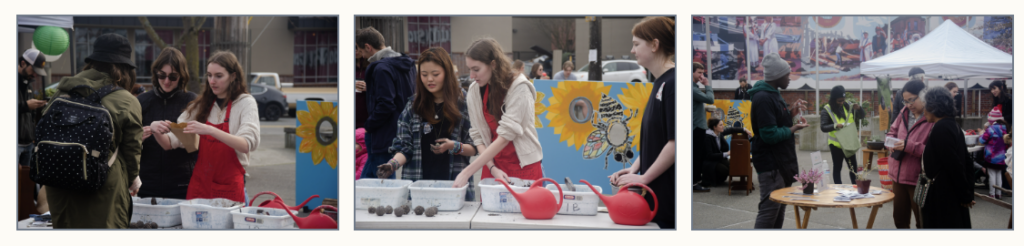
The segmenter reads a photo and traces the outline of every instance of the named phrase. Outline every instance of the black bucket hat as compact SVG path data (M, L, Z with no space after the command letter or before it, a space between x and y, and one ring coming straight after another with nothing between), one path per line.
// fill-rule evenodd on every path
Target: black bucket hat
M131 55L132 49L127 39L123 36L113 33L109 33L98 36L93 46L93 53L86 58L86 62L91 61L89 60L115 64L125 64L133 68L136 67L131 60Z

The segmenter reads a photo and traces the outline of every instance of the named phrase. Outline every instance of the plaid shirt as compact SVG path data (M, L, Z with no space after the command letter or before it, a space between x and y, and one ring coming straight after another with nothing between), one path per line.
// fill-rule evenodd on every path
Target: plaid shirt
M414 181L422 179L422 156L423 150L432 155L431 150L424 150L420 148L424 122L420 116L415 113L413 106L415 95L409 99L403 111L400 115L397 124L397 133L392 145L388 150L392 155L399 152L406 156L408 161L403 167L402 178ZM473 145L473 142L469 135L468 131L471 127L468 116L468 108L464 100L459 102L459 107L463 119L457 123L451 134L450 139L456 141L469 145ZM450 173L449 180L453 180L470 164L469 157L465 156L448 154L451 155L449 165ZM471 200L475 197L474 188L475 186L471 176L468 182L469 186L467 189L466 200ZM465 90L462 95L466 95Z

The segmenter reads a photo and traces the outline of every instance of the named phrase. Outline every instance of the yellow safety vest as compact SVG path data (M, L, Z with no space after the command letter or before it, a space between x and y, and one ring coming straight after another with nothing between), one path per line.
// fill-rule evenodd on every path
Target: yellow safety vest
M830 108L830 104L826 104L824 108L829 114L832 119L834 124L845 124L849 122L853 122L854 118L852 112L848 111L844 108L844 112L847 116L845 119L839 120ZM836 146L841 148L842 146L838 140L835 134L836 130L829 132L828 138L828 144Z

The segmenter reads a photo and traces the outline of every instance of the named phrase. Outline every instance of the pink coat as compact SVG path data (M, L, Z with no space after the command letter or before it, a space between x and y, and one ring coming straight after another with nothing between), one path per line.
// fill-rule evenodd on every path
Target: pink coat
M355 135L356 139L356 143L361 147L359 152L356 153L355 170L355 180L359 179L366 162L367 162L368 156L367 147L365 143L365 134L366 132L364 128L356 129Z
M901 184L910 185L916 185L916 180L921 171L921 158L925 148L925 144L934 124L922 119L916 123L909 126L914 129L908 138L907 135L908 129L903 125L904 118L903 114L912 113L905 107L890 127L890 131L886 135L890 137L898 138L902 140L906 139L904 146L904 151L908 153L901 162L890 157L889 160L888 172L891 179Z

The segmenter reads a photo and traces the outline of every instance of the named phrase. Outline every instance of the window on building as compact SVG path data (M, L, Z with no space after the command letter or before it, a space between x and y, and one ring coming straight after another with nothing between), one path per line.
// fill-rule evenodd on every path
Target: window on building
M137 83L145 84L148 83L152 83L152 76L155 71L150 71L153 63L163 49L157 47L156 42L151 39L145 29L135 29L135 44L133 48L135 52L135 59ZM156 34L163 42L168 43L173 42L173 31L169 30L155 30ZM158 70L162 68L155 68Z
M293 62L294 83L338 83L338 44L337 39L338 33L335 29L331 31L295 31L294 53Z
M75 40L75 58L76 60L74 65L75 73L82 70L85 66L85 58L92 54L93 50L93 45L98 36L108 33L113 33L121 35L127 38L127 29L96 28L79 27L74 30Z

